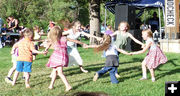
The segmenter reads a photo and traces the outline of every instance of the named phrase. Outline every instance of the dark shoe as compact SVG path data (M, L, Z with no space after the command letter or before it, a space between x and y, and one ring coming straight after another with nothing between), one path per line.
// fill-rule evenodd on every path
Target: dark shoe
M25 80L25 77L23 75L22 79Z
M7 83L12 83L13 80L9 77L6 77L5 80Z

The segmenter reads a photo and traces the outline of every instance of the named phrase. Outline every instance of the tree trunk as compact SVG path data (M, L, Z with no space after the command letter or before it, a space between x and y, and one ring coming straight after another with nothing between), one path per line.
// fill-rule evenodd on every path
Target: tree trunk
M100 36L100 0L90 0L90 5L88 6L90 6L89 10L90 8L89 12L90 10L89 14L90 12L90 33L91 35ZM96 42L94 38L90 38L90 44L95 44Z

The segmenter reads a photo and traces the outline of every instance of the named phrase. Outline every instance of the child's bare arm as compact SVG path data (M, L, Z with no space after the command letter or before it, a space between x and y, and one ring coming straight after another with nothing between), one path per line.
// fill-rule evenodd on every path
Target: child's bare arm
M13 54L15 49L19 46L17 45L19 44L15 43L12 48L11 50L11 54Z
M118 34L116 33L119 31L115 31L115 32L110 35L110 36L114 36Z
M48 42L46 47L44 51L48 51L48 50L51 46L52 44L49 42Z
M138 40L133 36L131 36L133 35L129 33L128 36L135 42L143 47L145 46L142 42Z
M88 45L84 48L96 48L100 45Z
M152 43L153 42L148 42L150 43L146 43L145 47L141 50L140 51L132 52L129 54L135 55L136 54L140 54L146 52L150 47Z
M67 39L68 41L76 43L82 45L88 45L84 43L77 40L72 39L68 38Z
M132 55L126 51L122 49L116 48L116 50L126 55Z
M69 35L69 31L65 31L61 34L64 36L65 35Z
M32 50L33 53L42 54L47 54L47 51L40 51L33 49L35 50Z
M98 37L84 32L82 32L82 34L88 37L91 37L97 39L99 41L103 40L102 39L101 37Z

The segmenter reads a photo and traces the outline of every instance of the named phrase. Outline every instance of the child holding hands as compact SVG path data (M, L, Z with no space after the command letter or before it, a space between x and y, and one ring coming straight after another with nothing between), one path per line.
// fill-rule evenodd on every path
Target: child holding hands
M111 36L110 36L106 34L104 34L103 39L103 43L100 45L91 45L84 47L87 48L95 48L95 51L100 52L98 51L103 51L104 49L106 57L105 68L104 66L101 70L97 71L93 79L93 81L95 81L101 76L107 72L109 71L110 76L111 80L111 81L113 84L117 84L118 82L117 77L116 79L115 73L117 69L117 68L119 65L118 59L118 55L117 51L118 51L124 54L129 55L130 55L130 54L123 50L116 47L111 40Z
M32 57L32 52L35 53L42 54L46 54L47 52L42 51L44 52L42 52L35 50L34 45L32 40L33 36L33 32L29 29L26 29L23 34L24 34L24 38L20 41L14 45L12 50L15 50L13 49L18 48L18 53L17 62L16 71L15 71L12 83L13 87L15 85L17 78L19 74L19 72L24 72L25 80L25 84L26 88L30 88L29 81L29 74L31 71L32 64L32 60L33 56Z
M54 51L50 57L48 63L47 62L46 66L49 67L53 68L51 75L52 75L51 78L51 82L48 88L51 89L54 87L54 83L56 79L56 77L58 74L65 85L66 89L65 91L68 91L72 89L72 88L68 82L64 74L63 73L63 67L67 67L68 65L69 60L68 56L67 47L67 41L75 42L76 43L85 45L85 44L79 41L72 39L67 38L64 36L62 36L62 34L63 30L58 26L54 26L56 27L53 27L50 31L48 36L49 44L45 50L47 50L51 45L54 50Z
M13 65L9 71L7 77L6 76L5 80L7 83L11 83L12 81L11 76L16 69L17 63L18 52L18 48L14 48L14 46L17 44L14 44L11 51L12 57L11 55L12 60L11 60L13 64ZM17 42L16 43L20 42L24 37L23 33L21 33L20 36L20 40Z
M162 51L154 42L152 37L153 37L152 31L149 29L144 30L142 32L142 36L145 41L146 39L146 43L145 46L142 50L135 52L133 52L129 53L133 55L136 54L140 54L146 52L148 50L149 50L147 54L142 63L142 73L143 71L142 75L143 75L141 79L139 80L146 80L147 78L146 68L148 68L151 74L152 83L153 82L155 82L154 69L159 66L159 65L167 62L167 58Z
M128 23L126 21L122 21L122 23L121 21L118 27L118 30L111 34L109 35L112 36L116 36L115 44L117 47L118 48L119 48L124 50L126 47L128 43L128 38L130 38L136 43L142 46L143 48L144 44L142 42L137 39L130 33L129 32L130 27ZM116 70L116 77L120 77L117 72Z

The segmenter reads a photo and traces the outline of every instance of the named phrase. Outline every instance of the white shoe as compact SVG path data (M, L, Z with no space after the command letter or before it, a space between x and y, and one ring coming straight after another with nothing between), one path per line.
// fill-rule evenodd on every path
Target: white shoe
M146 80L148 79L143 77L138 80L142 81L140 80Z
M116 75L115 73L116 78L120 78L120 75L116 73Z

